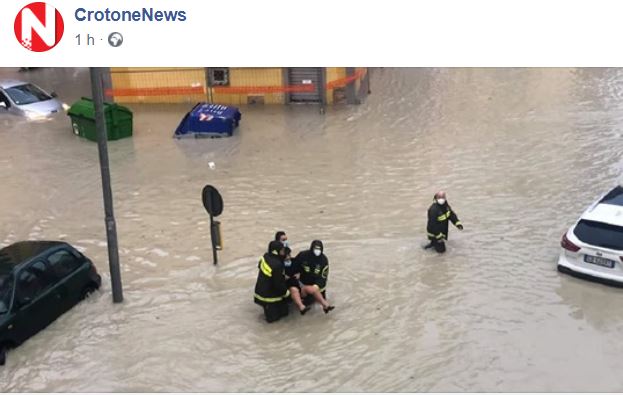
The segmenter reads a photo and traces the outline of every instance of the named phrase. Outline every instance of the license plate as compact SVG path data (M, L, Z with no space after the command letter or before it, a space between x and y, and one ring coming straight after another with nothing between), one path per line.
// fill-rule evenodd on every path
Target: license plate
M609 268L613 268L615 262L612 260L600 257L593 256L589 255L585 255L584 258L585 262Z

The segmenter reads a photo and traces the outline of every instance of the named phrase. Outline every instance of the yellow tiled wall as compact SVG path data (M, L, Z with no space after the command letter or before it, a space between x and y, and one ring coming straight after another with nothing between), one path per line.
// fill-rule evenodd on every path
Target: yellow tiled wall
M115 97L115 102L130 103L170 103L197 102L206 100L206 94L201 94L161 95L157 96L147 95L140 95L141 89L158 88L202 87L205 92L206 79L205 68L111 68L111 77L113 90L136 89L136 95Z
M230 87L242 87L259 86L264 87L268 86L275 87L279 87L283 85L283 68L230 68L229 73ZM247 104L248 96L264 96L264 104L283 104L286 96L282 93L217 93L213 92L212 97L214 102L218 103L238 105Z
M327 67L326 70L326 81L328 82L340 79L346 77L346 67ZM334 96L333 93L333 89L326 89L326 98L327 104L333 104L333 100Z
M236 105L243 105L248 103L248 96L262 96L265 104L285 104L285 93L226 92L228 87L225 87L224 92L216 92L218 88L208 88L206 82L206 68L111 68L111 76L113 92L121 90L132 89L132 96L115 96L115 101L123 103L191 103L210 100L216 103ZM282 87L284 83L284 68L229 68L229 88L258 86L263 87ZM155 96L145 94L141 96L141 90L153 88L192 88L200 90L196 93L164 94ZM326 72L326 83L346 77L346 67L327 67ZM328 105L333 103L333 89L327 89L326 98Z

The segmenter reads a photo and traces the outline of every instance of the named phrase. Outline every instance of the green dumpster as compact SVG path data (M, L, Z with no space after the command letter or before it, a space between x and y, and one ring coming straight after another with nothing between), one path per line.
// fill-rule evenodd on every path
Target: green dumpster
M83 97L72 105L67 113L71 120L73 132L77 135L84 137L92 141L97 141L97 136L95 122L95 113L93 100ZM104 111L106 122L108 140L115 140L132 136L133 118L132 112L126 107L113 103L104 103Z

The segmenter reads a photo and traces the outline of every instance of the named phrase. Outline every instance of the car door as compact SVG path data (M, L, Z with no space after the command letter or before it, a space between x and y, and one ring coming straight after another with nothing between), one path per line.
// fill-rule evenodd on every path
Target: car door
M65 248L62 248L53 252L48 256L47 261L51 271L57 280L55 288L60 297L60 302L62 313L68 310L80 301L82 296L82 291L86 283L84 274L82 268L84 262L82 258Z
M7 113L11 111L12 104L11 102L2 90L0 88L0 113Z
M35 261L19 271L17 275L15 298L13 305L13 310L15 317L13 325L13 330L15 334L16 340L20 343L32 336L52 322L59 314L58 304L59 300L58 294L54 292L54 286L55 280L51 277L47 265L44 260L40 259Z

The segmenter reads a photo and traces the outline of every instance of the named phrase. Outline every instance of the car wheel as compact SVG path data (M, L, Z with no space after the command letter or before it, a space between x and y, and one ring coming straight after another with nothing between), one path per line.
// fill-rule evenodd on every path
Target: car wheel
M4 345L0 345L0 366L4 366L6 362L6 355L8 347L7 346L3 344Z
M85 287L82 292L82 299L86 299L90 297L97 289L98 288L93 285L92 284Z

